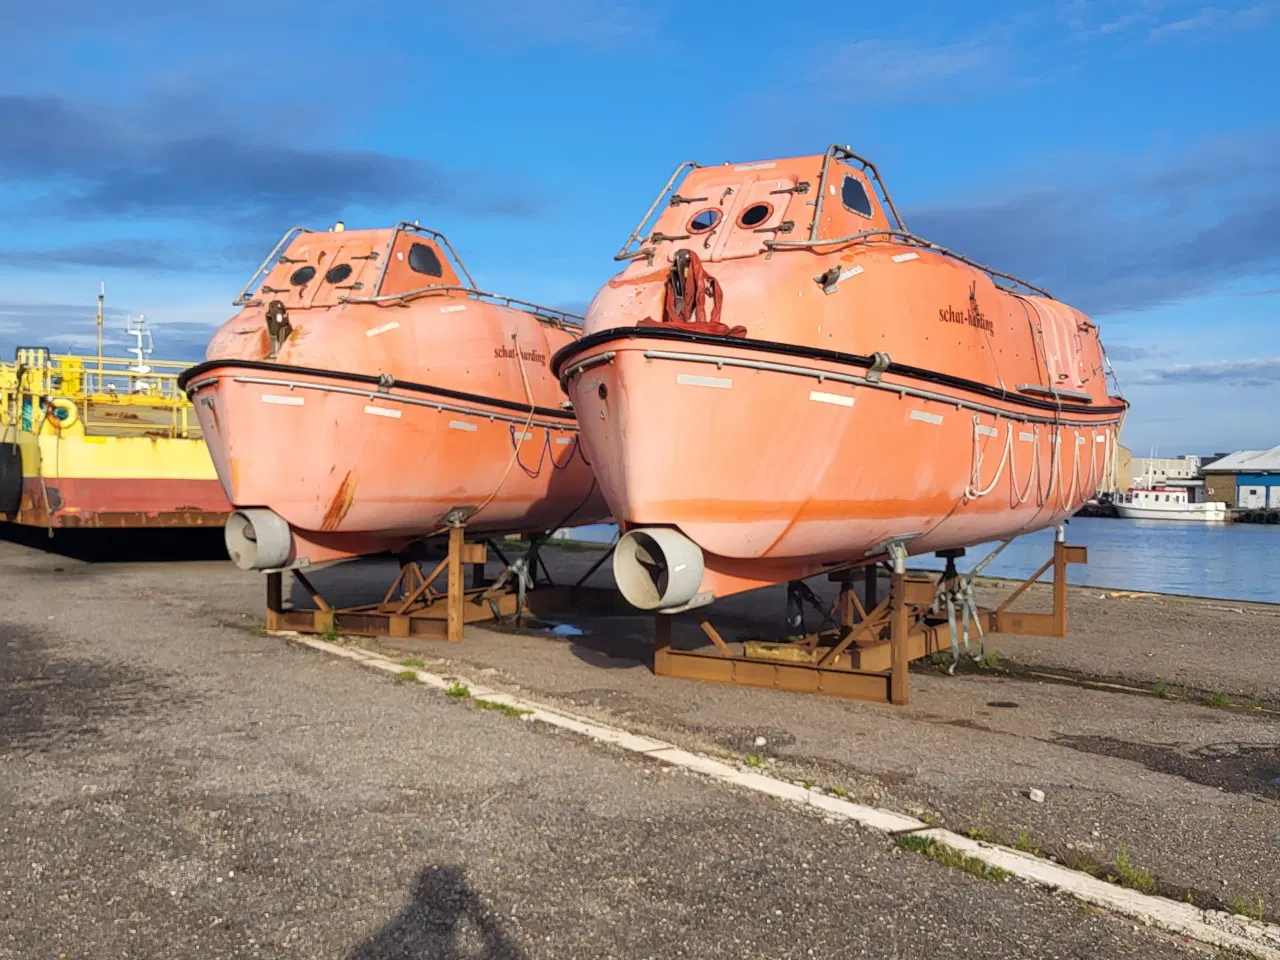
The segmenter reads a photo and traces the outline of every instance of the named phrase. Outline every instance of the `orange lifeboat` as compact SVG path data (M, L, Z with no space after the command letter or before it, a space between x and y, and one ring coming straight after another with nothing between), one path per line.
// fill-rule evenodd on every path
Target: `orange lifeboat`
M181 383L193 401L223 489L236 511L226 525L229 553L245 569L272 569L401 548L439 530L448 517L474 533L533 532L608 516L580 443L577 423L547 365L551 355L580 336L580 324L566 313L479 291L443 234L402 222L392 229L315 232L296 227L286 234L234 303L243 309L214 334L202 363L184 372Z
M835 145L824 154L735 165L679 167L618 256L627 266L595 295L581 339L561 349L552 364L581 418L584 444L613 515L626 531L614 556L615 576L627 600L642 608L675 612L745 589L897 556L961 548L1058 524L1094 495L1110 472L1126 404L1114 389L1095 323L1043 291L931 243L908 232L872 163Z

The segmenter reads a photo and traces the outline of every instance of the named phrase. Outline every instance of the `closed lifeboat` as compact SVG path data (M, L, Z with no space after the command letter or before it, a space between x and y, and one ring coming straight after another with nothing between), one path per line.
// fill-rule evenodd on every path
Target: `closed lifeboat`
M480 291L442 234L403 222L392 229L315 232L296 228L286 234L234 303L243 309L213 335L202 364L184 372L181 382L195 405L223 489L236 510L226 527L231 558L243 568L269 569L401 549L451 523L465 523L468 533L533 532L608 516L580 443L577 424L548 368L549 357L580 335L580 324L564 313Z
M618 586L634 605L671 613L739 591L902 555L957 549L1058 524L1095 495L1111 468L1126 403L1114 389L1095 323L1045 292L909 233L872 163L840 146L824 154L736 165L681 165L617 257L628 265L599 291L588 310L584 337L561 349L552 363L581 420L584 444L613 515L626 530L613 559Z

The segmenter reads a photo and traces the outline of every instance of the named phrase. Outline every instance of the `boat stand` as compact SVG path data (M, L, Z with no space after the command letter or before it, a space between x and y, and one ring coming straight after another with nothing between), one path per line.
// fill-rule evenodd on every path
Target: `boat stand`
M940 576L906 573L904 549L892 549L888 596L878 599L877 566L863 566L865 606L853 590L853 569L828 574L841 585L832 613L837 630L809 634L798 640L776 643L746 641L738 653L705 617L698 624L714 649L686 650L672 647L671 615L656 615L654 669L656 675L826 695L902 705L909 701L908 663L941 651L958 651L953 604L950 617L941 610L945 597L962 595L968 579L955 573L954 559L964 551L949 551L947 570ZM1087 562L1087 549L1057 540L1051 558L994 609L970 607L977 634L1004 633L1059 637L1066 635L1066 564ZM1053 605L1051 613L1022 613L1008 608L1051 568L1053 572Z
M483 571L489 555L486 544L465 541L465 521L453 515L445 520L448 527L448 553L425 575L416 562L403 563L399 573L380 602L344 608L333 608L302 570L292 570L295 580L305 588L315 605L315 610L285 610L283 602L283 570L267 573L266 629L270 631L289 630L307 633L391 637L418 637L461 642L464 624L514 616L521 607L516 591L502 578L492 584L483 583ZM465 587L464 568L472 564L473 585ZM446 588L441 592L435 584L443 575Z

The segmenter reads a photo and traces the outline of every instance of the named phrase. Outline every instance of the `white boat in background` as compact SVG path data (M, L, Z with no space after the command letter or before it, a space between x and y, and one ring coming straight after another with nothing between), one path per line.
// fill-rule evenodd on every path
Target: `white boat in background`
M1199 522L1226 522L1228 518L1226 503L1215 502L1190 503L1186 487L1154 487L1150 488L1134 488L1113 498L1113 504L1119 517L1130 519L1165 520Z

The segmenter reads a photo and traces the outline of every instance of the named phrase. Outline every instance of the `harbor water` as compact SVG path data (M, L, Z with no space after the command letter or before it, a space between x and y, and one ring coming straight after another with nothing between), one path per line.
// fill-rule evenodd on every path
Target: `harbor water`
M1079 517L1067 523L1067 542L1088 547L1089 563L1068 566L1068 581L1074 585L1280 604L1280 525L1195 523ZM1053 529L1048 529L1016 539L982 571L994 577L1023 578L1032 574L1052 553ZM601 523L573 531L573 538L605 543L616 537L616 527ZM972 547L956 566L967 572L997 545L989 544ZM943 563L930 556L912 558L911 566L940 570Z

